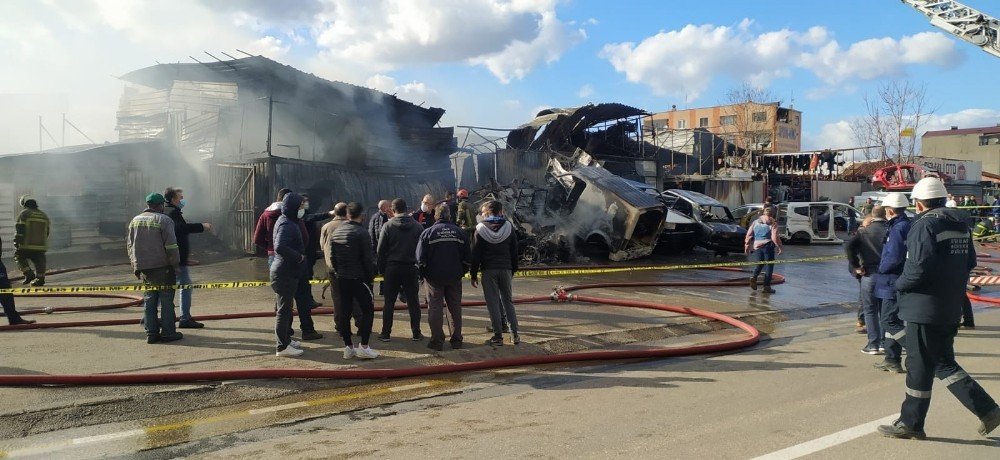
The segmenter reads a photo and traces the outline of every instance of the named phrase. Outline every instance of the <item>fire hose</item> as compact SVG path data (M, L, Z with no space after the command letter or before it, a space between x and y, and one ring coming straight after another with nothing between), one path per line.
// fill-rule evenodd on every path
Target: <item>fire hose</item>
M518 304L552 301L561 303L574 302L662 311L698 317L722 322L744 331L743 337L719 343L691 346L580 352L545 355L524 356L439 365L392 369L290 369L286 368L148 373L50 375L0 375L0 386L151 384L256 379L379 379L413 377L508 367L605 360L665 358L731 351L751 346L759 342L760 332L747 323L723 314L692 308L644 301L577 295L570 292L601 287L624 286L632 287L651 286L725 286L746 285L746 277L712 282L635 282L569 286L557 289L549 296L538 296L515 299ZM139 320L106 320L68 323L51 323L47 325L25 325L0 327L0 331L30 329L45 327L68 327L137 324ZM273 312L244 313L200 316L197 320L214 320L273 316ZM462 307L483 306L486 302L462 302ZM330 308L313 310L318 314L333 313ZM397 309L406 307L398 304ZM779 277L775 282L784 281Z

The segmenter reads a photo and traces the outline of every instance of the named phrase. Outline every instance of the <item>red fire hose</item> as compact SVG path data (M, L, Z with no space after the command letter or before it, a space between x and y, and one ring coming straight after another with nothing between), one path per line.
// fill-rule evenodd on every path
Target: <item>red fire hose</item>
M570 301L672 312L720 321L740 329L746 333L743 337L725 342L707 345L676 347L664 347L636 350L592 351L550 355L525 356L451 364L394 369L360 369L338 370L299 369L260 369L151 373L92 374L66 375L0 375L0 386L149 384L254 379L376 379L413 377L507 367L600 360L661 358L730 351L754 345L759 341L760 332L746 323L722 314L691 308L642 301L573 295L570 291L596 288L603 285L580 285L559 289L550 296L540 296L517 299L515 303L531 303L547 301L566 302ZM273 312L201 316L198 320L242 318L260 316L272 316ZM69 323L63 327L74 327L80 325L103 325L108 321ZM671 282L655 283L624 283L628 286L665 286ZM746 282L745 278L741 280L727 280L708 285L732 286L737 281ZM137 324L138 320L117 320L112 324ZM481 306L485 302L464 302L462 306ZM31 327L13 326L18 329L28 329ZM326 313L333 309L316 309ZM691 286L687 281L679 285Z

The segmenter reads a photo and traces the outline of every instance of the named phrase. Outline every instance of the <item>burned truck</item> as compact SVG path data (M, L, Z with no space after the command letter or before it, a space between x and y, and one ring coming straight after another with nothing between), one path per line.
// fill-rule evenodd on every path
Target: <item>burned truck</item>
M568 261L581 252L588 255L604 256L613 261L629 260L650 255L653 251L664 222L665 206L658 200L631 187L626 180L602 168L593 166L578 166L570 170L565 168L557 158L550 159L545 186L540 187L518 181L504 187L496 187L487 193L487 197L500 200L509 211L508 216L517 227L522 240L521 255L527 263Z

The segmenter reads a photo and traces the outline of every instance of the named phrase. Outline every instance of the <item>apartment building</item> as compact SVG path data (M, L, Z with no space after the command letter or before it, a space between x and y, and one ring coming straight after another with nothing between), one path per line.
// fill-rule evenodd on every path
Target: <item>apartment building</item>
M978 161L982 163L982 173L1000 174L1000 126L959 129L957 125L948 130L932 131L926 132L921 138L921 153L923 157Z
M668 111L656 113L644 120L644 133L649 137L657 137L657 134L670 130L704 129L739 147L759 153L788 153L801 151L802 112L789 108L780 107L779 103L747 103L679 110L675 107Z

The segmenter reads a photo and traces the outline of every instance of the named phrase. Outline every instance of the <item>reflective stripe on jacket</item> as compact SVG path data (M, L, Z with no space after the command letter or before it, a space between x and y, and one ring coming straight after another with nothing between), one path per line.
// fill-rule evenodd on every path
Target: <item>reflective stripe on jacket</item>
M15 229L15 236L14 240L16 249L35 251L46 251L48 238L50 231L50 223L49 219L45 213L37 209L27 208L22 211L16 220Z

